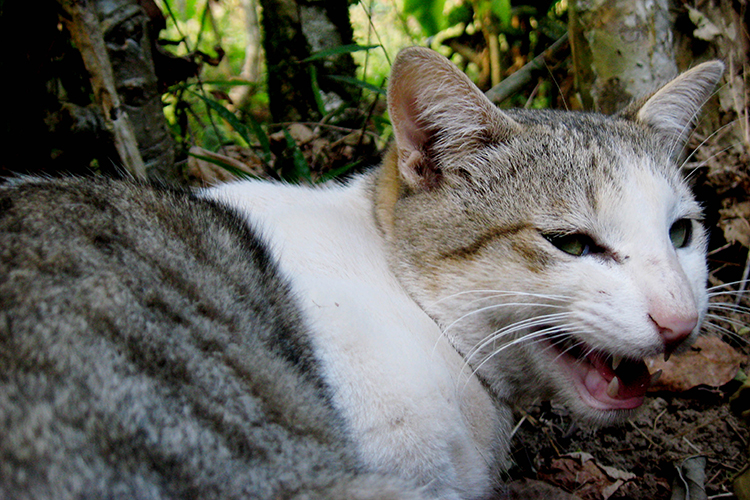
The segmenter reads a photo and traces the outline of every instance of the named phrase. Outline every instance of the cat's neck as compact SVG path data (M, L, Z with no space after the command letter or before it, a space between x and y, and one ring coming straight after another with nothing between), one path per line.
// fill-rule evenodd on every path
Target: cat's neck
M343 413L365 464L382 472L406 474L439 490L447 485L460 485L462 498L474 498L491 485L497 459L507 456L509 410L496 405L440 330L436 323L412 300L391 271L386 240L388 220L375 220L388 216L387 203L395 202L387 166L350 180L347 184L315 188L252 181L220 186L205 193L235 207L263 233L280 264L281 271L289 277L304 313L313 327L313 345L327 382L332 386L335 406ZM405 455L400 444L406 439L423 452L418 456ZM443 477L421 475L440 470Z

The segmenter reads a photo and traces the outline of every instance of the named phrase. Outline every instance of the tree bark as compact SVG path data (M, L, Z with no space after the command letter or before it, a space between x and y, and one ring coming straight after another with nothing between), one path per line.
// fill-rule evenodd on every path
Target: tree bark
M166 126L151 53L151 41L147 26L147 18L136 0L61 0L62 5L69 17L67 24L76 45L80 51L91 80L95 100L102 109L105 122L112 130L116 148L125 169L136 178L150 178L175 183L181 178L174 165L174 144Z
M268 74L268 88L271 114L275 122L306 121L322 119L313 82L315 77L326 113L352 99L348 87L326 77L330 75L354 77L355 65L350 55L345 54L310 63L301 62L313 53L352 43L352 31L349 21L347 0L261 0L263 11L264 45Z
M611 113L621 108L634 98L644 95L673 78L678 72L675 57L669 0L572 0L569 5L570 38L576 79L576 87L586 109L594 109L607 113Z

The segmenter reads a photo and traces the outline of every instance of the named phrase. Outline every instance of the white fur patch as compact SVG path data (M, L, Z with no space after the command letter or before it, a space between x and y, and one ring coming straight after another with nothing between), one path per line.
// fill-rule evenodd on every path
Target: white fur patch
M334 405L344 416L352 438L358 443L362 461L370 469L415 480L443 498L482 498L494 483L494 462L507 451L496 449L500 443L507 444L507 436L498 437L497 432L508 432L501 424L507 422L507 414L501 420L489 396L474 378L468 384L459 377L463 362L436 325L403 290L388 267L382 238L375 225L370 197L366 191L367 178L359 178L347 185L317 189L250 181L224 185L204 191L204 195L238 208L254 226L260 228L290 281L312 326L314 349L323 366L324 376L334 391Z

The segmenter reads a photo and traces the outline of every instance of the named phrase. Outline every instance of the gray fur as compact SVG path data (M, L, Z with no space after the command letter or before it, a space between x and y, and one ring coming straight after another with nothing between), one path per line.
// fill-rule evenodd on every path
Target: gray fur
M419 497L396 480L362 474L329 401L326 386L318 375L294 300L264 248L244 223L226 208L185 194L112 180L68 180L58 181L31 180L0 188L0 497L4 499L144 498L366 498Z

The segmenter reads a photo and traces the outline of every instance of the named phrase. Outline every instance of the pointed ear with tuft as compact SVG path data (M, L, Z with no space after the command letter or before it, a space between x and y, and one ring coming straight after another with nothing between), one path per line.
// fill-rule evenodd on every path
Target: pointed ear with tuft
M684 146L693 128L695 119L701 108L710 97L724 70L724 64L720 61L711 61L700 64L680 75L664 86L639 106L631 106L620 114L650 126L667 141L671 148L673 156L678 155Z
M393 63L388 90L388 107L396 143L399 172L404 182L413 190L427 190L437 187L450 166L441 165L441 159L448 153L460 153L483 143L499 141L513 133L519 127L516 123L497 109L471 81L459 69L443 56L427 48L413 47L401 51Z

